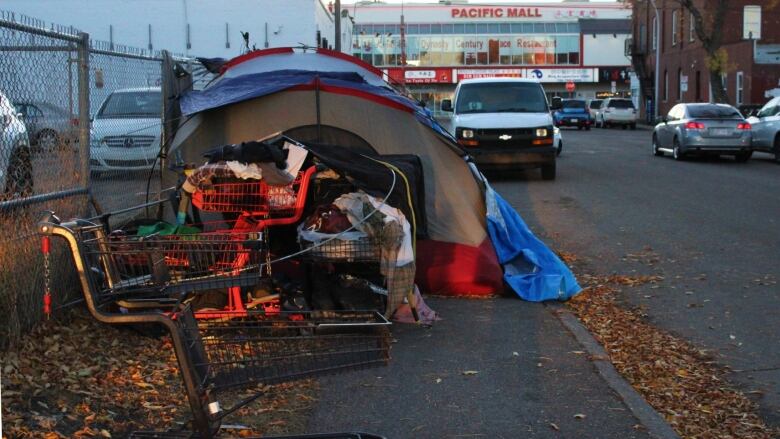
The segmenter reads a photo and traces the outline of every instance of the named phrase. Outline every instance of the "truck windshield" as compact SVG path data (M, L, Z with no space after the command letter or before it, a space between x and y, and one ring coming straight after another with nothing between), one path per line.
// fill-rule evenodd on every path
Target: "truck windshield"
M121 92L113 93L106 101L100 109L97 115L97 119L104 118L161 118L161 92L143 92Z
M475 83L462 85L457 96L456 112L460 114L471 113L497 113L502 112L539 113L548 111L546 97L540 85L535 83L504 82L487 83Z

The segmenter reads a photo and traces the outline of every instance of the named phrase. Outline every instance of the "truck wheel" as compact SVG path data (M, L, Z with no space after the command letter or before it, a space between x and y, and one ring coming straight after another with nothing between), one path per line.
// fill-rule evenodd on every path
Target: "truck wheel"
M738 162L747 162L751 157L753 153L752 151L748 151L746 152L742 152L735 155L735 160Z
M541 174L543 180L554 180L556 177L556 165L554 161L552 163L541 166Z

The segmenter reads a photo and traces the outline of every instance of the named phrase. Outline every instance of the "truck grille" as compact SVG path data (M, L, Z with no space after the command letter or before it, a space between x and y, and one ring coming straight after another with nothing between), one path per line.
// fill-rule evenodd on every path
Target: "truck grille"
M475 134L476 138L479 142L479 148L486 149L513 149L530 147L533 136L531 128L506 128L504 129L479 129L475 130Z

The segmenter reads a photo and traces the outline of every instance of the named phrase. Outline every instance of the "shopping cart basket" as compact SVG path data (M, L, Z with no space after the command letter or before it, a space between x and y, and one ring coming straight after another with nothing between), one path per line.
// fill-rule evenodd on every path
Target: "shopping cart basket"
M64 238L69 244L79 276L86 305L92 315L99 321L111 324L156 324L164 326L170 334L193 417L192 426L200 437L208 438L216 434L223 418L259 397L258 385L282 382L386 364L389 358L389 322L377 312L323 311L284 313L247 312L240 318L227 318L197 321L189 305L177 306L169 313L151 312L123 313L112 310L116 299L131 299L144 296L145 292L131 288L105 288L106 282L102 273L91 269L96 255L86 251L89 242L102 234L102 227L83 220L62 224L51 213L37 226L45 241L52 235ZM239 393L251 393L247 397L238 400L232 399Z

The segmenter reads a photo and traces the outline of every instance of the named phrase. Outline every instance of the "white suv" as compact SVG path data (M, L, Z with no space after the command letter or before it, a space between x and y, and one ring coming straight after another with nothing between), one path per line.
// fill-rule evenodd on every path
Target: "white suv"
M148 87L117 90L111 93L103 102L93 120L90 150L90 166L92 172L149 170L153 165L160 148L162 99L160 87Z
M15 108L4 94L0 91L0 201L28 196L33 194L33 182L32 161L28 133Z
M621 98L609 98L604 100L596 114L596 119L595 123L597 127L604 128L608 128L614 125L621 125L624 129L629 127L633 130L636 129L638 113L631 99Z

